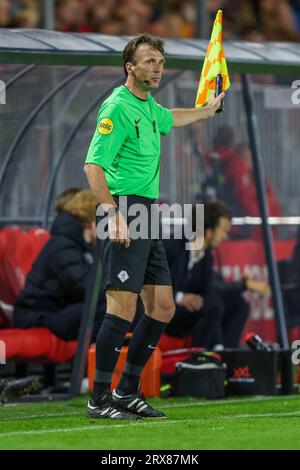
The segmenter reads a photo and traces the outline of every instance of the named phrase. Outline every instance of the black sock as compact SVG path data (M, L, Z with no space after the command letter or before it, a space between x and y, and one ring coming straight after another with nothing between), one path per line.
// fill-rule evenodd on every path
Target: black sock
M110 389L111 380L119 355L124 339L124 337L130 326L130 322L119 317L110 314L106 314L98 334L96 344L96 365L94 385L92 397L94 402L98 399L105 389Z
M117 391L121 395L125 395L135 393L138 388L141 373L152 354L161 336L167 325L166 323L153 319L146 315L144 315L137 325L135 329L129 345L127 358L122 377L118 386Z

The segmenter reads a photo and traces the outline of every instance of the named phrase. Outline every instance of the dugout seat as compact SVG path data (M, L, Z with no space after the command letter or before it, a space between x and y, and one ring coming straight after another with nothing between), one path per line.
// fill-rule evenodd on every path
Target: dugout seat
M3 254L0 260L0 271L2 290L0 293L1 299L7 303L14 303L16 297L23 286L25 281L25 277L32 263L32 244L28 238L26 232L24 232L18 228L13 227L1 230L0 236Z
M164 333L161 338L158 344L159 347L162 352L173 350L182 349L191 347L192 341L192 337L182 338L177 338L169 336L167 333Z
M26 276L31 267L34 260L39 253L50 236L49 232L43 229L35 228L26 232L17 227L2 229L0 233L0 340L4 341L6 350L6 361L20 363L32 362L37 362L42 363L49 362L58 363L67 362L72 359L76 351L77 341L64 341L45 328L34 328L26 329L6 328L12 325L12 318L8 314L8 309L11 310L17 296L25 281Z
M40 363L51 362L58 363L71 361L75 353L77 345L77 341L64 341L45 328L39 328L21 329L11 328L0 330L0 340L4 341L6 350L6 360L12 362L36 362Z

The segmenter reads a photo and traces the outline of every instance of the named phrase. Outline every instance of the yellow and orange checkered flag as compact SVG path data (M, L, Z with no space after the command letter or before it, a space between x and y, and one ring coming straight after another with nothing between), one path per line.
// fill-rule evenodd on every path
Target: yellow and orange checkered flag
M218 10L213 27L211 36L202 70L199 82L196 100L195 107L200 107L207 103L211 95L215 93L216 89L216 80L219 74L222 78L222 91L226 90L230 87L230 83L222 40L222 10Z

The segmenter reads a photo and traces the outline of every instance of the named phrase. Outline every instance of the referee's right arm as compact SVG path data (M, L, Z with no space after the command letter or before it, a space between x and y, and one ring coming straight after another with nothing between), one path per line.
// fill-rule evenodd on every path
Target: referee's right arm
M106 180L103 168L96 164L88 163L84 165L84 171L88 180L89 185L91 190L99 202L102 206L104 210L108 210L111 207L117 207L117 206L109 190Z
M118 207L109 190L103 168L96 164L88 163L84 165L84 171L87 177L90 188L93 193L106 213L111 207ZM120 212L116 212L114 216L109 218L109 237L112 242L123 244L128 248L130 244L130 240L128 228L125 220Z

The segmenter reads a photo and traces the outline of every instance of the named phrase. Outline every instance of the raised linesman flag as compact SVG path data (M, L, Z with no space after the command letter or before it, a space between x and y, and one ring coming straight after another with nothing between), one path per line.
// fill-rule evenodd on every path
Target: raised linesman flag
M207 103L209 98L213 93L217 96L223 91L227 90L230 86L230 82L227 67L222 40L222 10L218 10L214 23L210 40L207 50L199 82L196 100L195 107L200 107ZM220 111L223 110L221 105Z

